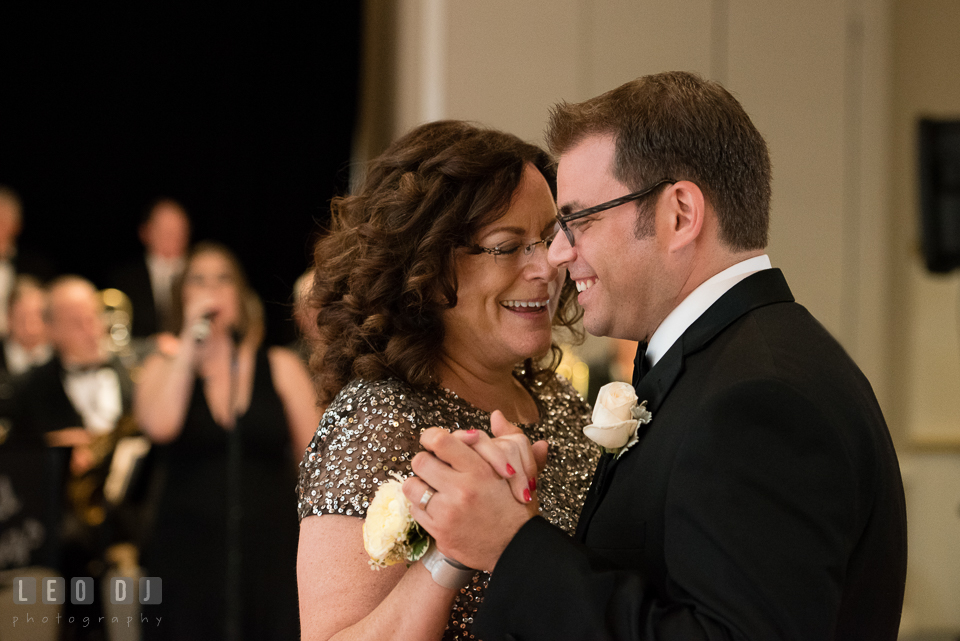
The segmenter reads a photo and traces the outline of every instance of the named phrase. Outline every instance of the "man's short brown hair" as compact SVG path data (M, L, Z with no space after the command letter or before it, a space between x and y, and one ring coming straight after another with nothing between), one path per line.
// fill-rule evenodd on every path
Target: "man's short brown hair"
M719 84L686 72L667 72L636 79L597 97L577 104L561 103L553 109L547 131L547 143L557 158L587 137L609 135L615 139L614 177L633 190L639 190L665 178L692 181L700 187L718 215L721 242L738 251L761 249L768 243L771 167L766 143L738 101ZM641 202L637 228L639 236L652 227L652 211L645 212Z

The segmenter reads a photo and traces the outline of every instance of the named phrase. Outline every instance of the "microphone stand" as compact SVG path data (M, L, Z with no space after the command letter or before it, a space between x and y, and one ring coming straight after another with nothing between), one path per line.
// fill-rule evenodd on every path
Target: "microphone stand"
M232 425L227 435L226 502L227 506L226 545L227 557L225 595L226 602L225 621L225 640L230 641L240 641L242 637L240 619L242 609L241 580L241 547L240 543L242 512L241 500L242 496L242 451L239 433L239 412L237 408L239 377L239 346L240 338L235 331L231 332L230 378L229 389L231 421Z

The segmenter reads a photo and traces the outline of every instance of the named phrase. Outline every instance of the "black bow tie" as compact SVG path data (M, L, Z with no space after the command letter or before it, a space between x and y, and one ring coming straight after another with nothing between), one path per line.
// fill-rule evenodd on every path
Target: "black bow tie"
M77 375L100 371L102 369L109 368L109 365L105 363L97 363L99 364L77 365L65 367L65 371L69 374L75 374Z
M648 360L646 356L646 352L648 345L644 342L640 342L638 345L638 349L635 358L635 367L633 379L634 386L648 373L651 368Z

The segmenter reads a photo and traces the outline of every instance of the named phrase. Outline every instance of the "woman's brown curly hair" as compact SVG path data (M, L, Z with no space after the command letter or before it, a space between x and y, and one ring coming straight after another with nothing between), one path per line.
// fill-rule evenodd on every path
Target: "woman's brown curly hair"
M326 405L348 381L358 378L373 380L394 377L420 388L434 380L445 332L441 313L457 305L456 250L471 245L479 229L505 215L528 162L537 167L556 196L556 177L552 161L544 151L509 134L458 121L440 121L419 126L396 141L372 163L357 193L333 199L331 230L315 245L315 279L310 301L319 310L317 321L323 347L314 352L311 365L316 375L321 403ZM575 303L575 287L569 278L563 287L554 324L571 328L582 313ZM553 361L549 368L540 368L531 359L525 363L524 374L532 379L551 374L559 362L560 349L552 344Z

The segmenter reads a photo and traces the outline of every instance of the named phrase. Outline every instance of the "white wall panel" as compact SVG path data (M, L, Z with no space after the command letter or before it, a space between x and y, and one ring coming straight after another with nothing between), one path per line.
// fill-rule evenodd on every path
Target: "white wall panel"
M957 549L960 538L960 460L955 454L941 453L915 453L901 456L901 464L907 501L909 551L906 594L901 629L902 633L912 633L926 629L960 631L960 554Z
M584 0L587 16L584 20L584 36L587 46L583 63L586 70L581 96L571 96L569 100L581 100L597 95L643 75L672 70L694 71L710 77L712 0Z
M936 440L948 438L960 445L960 275L932 275L925 271L919 251L916 126L920 117L960 119L960 39L957 34L960 23L960 3L947 0L911 0L896 2L895 132L892 183L895 208L894 233L896 254L895 308L902 317L897 337L897 369L901 371L902 382L897 400L911 440Z
M773 196L770 253L774 264L783 269L797 299L837 336L842 312L841 277L843 213L843 83L844 23L842 6L831 0L810 0L800 3L770 3L763 0L742 0L730 4L729 71L728 88L739 98L767 140L773 164Z

